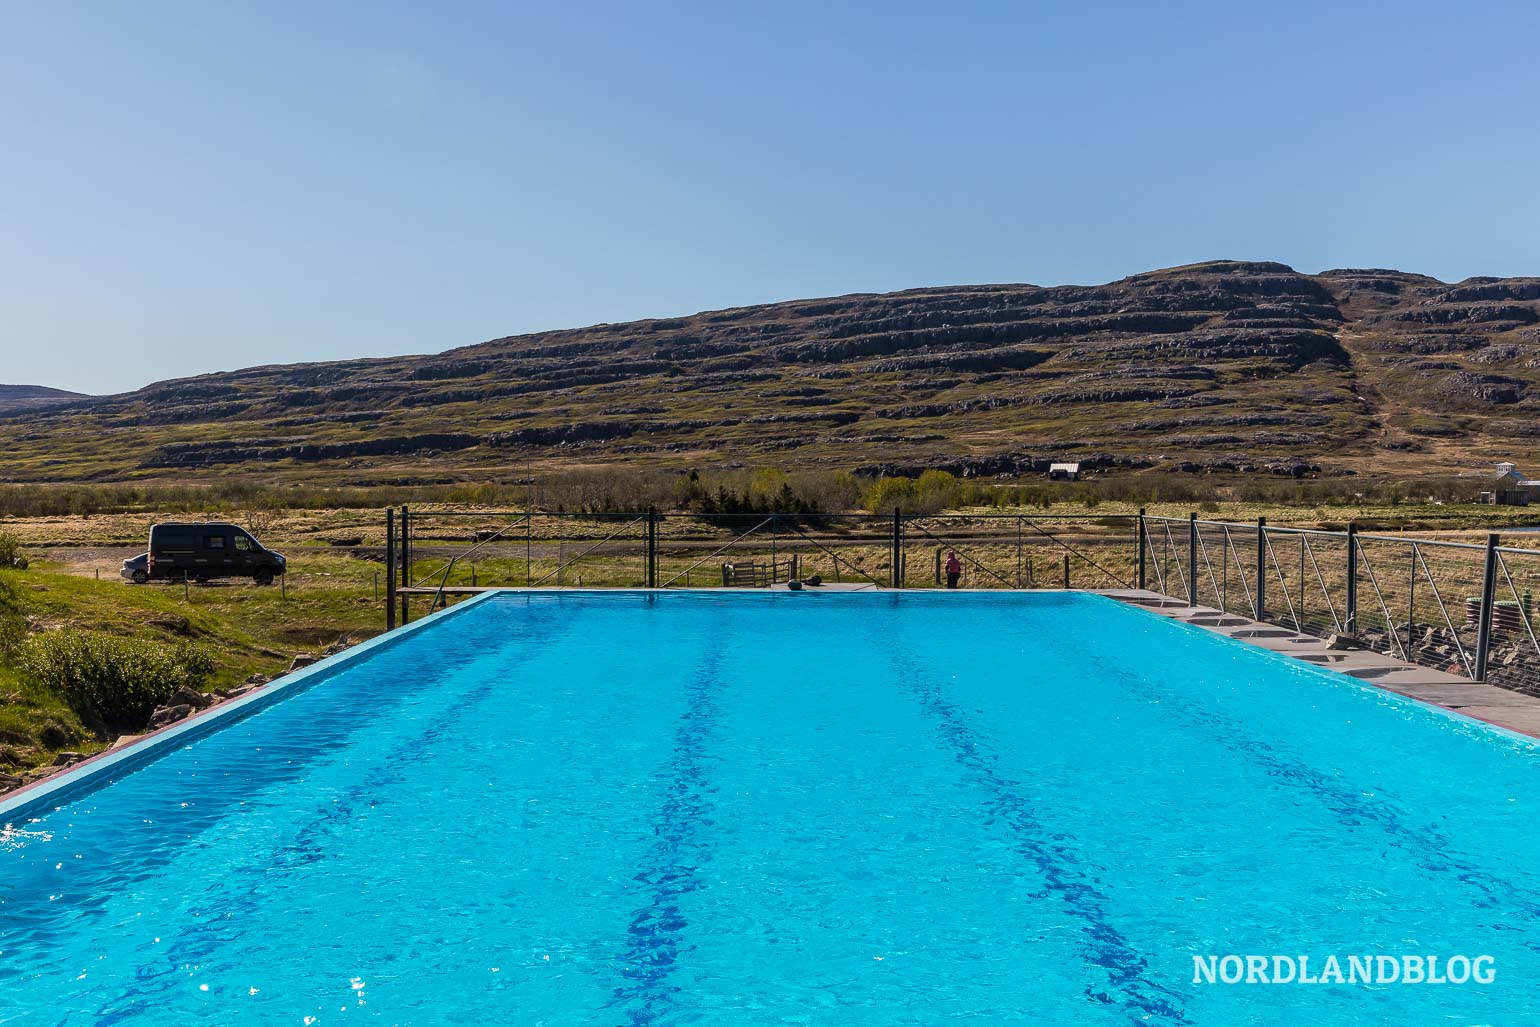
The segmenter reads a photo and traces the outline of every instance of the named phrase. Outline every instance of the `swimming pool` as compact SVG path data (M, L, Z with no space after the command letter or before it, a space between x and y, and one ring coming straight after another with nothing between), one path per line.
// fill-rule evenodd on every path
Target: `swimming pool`
M171 751L49 811L18 820L0 843L0 1024L450 1024L1275 1024L1448 1023L1515 1023L1532 1007L1540 961L1540 762L1532 743L1096 596L1074 594L501 593L444 614ZM1492 955L1497 978L1490 985L1193 984L1195 955L1280 954Z

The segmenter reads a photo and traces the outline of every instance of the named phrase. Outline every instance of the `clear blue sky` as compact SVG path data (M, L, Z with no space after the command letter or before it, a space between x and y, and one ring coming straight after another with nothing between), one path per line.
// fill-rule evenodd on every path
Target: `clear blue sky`
M263 363L434 351L508 334L799 297L971 282L1101 282L1146 269L1220 257L1281 260L1306 271L1375 264L1440 276L1540 274L1540 5L1369 3L781 3L769 4L8 3L0 26L0 381L121 392L157 379Z

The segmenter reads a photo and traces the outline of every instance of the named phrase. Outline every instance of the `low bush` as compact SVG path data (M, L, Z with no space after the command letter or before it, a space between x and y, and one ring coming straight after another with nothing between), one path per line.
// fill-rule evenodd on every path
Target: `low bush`
M0 660L8 658L20 644L26 633L26 624L21 608L20 598L9 576L0 576Z
M21 552L19 539L12 533L0 529L0 568L17 568L24 569L28 566L27 559Z
M141 730L152 712L183 686L199 689L217 669L216 657L207 647L193 643L167 644L87 631L67 629L32 637L19 646L20 666L41 685L56 692L91 728L108 733Z

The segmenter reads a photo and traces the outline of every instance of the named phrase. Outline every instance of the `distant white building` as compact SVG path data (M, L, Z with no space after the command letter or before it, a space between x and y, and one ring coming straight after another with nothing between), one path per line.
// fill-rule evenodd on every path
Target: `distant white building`
M1056 462L1050 464L1048 475L1051 480L1067 480L1071 481L1078 480L1080 472L1080 462Z
M1492 475L1492 487L1480 494L1480 502L1497 505L1528 505L1533 502L1540 503L1540 479L1533 479L1520 472L1513 462L1504 461L1497 464Z

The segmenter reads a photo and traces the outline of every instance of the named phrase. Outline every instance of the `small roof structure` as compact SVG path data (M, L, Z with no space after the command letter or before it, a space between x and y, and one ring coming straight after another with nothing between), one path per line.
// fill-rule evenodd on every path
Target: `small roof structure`
M1505 481L1509 484L1527 487L1540 486L1540 479L1530 478L1517 469L1517 465L1512 462L1506 461L1497 463L1492 477L1498 481Z

